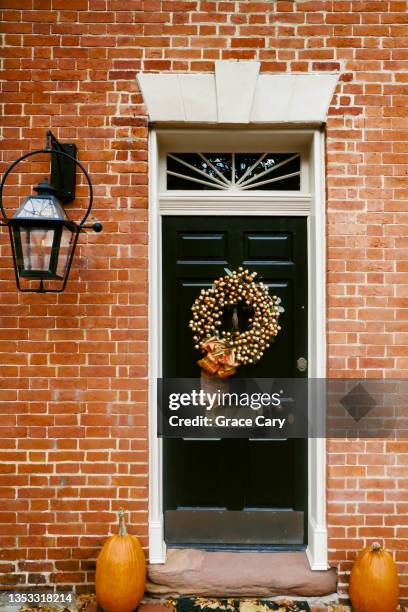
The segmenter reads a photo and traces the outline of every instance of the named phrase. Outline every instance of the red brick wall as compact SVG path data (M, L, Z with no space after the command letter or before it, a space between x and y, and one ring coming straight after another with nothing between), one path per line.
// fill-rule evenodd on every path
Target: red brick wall
M1 170L21 152L43 145L45 130L50 127L61 140L75 141L96 185L95 218L104 222L104 233L83 237L67 291L59 296L17 295L11 270L7 235L2 231L0 288L1 312L0 336L2 439L0 494L0 571L4 573L3 584L20 585L40 583L91 585L95 555L115 519L115 511L124 505L130 512L131 530L147 545L147 317L147 123L135 77L138 71L212 71L214 59L260 59L264 72L339 70L341 77L327 126L328 262L328 368L332 376L403 376L408 374L408 240L407 115L408 17L406 1L300 1L58 0L1 0L3 49ZM404 585L403 594L408 597L408 444L336 440L328 444L328 512L330 561L340 566L342 591L355 552L365 543L378 538L395 554ZM23 192L22 187L11 185L13 195Z

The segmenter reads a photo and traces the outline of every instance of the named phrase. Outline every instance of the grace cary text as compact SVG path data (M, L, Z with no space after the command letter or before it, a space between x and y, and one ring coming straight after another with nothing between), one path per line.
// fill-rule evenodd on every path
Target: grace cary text
M169 425L172 427L214 427L244 428L261 427L270 427L282 429L287 419L283 418L267 418L263 415L259 415L254 419L248 417L246 418L231 418L220 415L214 418L214 419L207 416L198 416L191 418L183 418L173 414L169 419Z

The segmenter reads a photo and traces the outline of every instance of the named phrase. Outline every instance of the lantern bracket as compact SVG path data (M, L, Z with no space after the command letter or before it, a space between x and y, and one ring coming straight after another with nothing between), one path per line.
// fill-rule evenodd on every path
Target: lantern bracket
M62 203L67 204L71 202L75 199L76 178L76 172L77 148L75 144L71 143L61 143L53 134L49 129L46 134L46 148L52 150L51 159L51 174L50 181L56 190L56 196ZM65 152L69 157L58 156L58 152Z
M93 189L90 177L83 164L69 154L62 150L52 149L48 146L46 148L32 151L24 154L16 160L9 166L4 174L0 184L0 213L2 217L2 221L4 225L9 225L10 219L7 214L3 204L3 193L7 178L17 165L23 161L36 155L43 154L48 154L52 156L64 158L71 160L75 166L78 166L84 175L89 189L89 196L88 206L81 221L77 224L80 230L85 226L85 223L91 211L93 202ZM50 143L47 139L47 146Z

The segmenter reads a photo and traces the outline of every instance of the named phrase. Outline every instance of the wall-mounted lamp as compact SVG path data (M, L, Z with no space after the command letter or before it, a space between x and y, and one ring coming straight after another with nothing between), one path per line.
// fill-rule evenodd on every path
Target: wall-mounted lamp
M64 291L68 278L75 250L80 232L90 228L99 233L102 229L100 222L89 225L85 223L91 211L93 200L93 190L90 178L84 167L76 158L76 147L72 144L61 144L48 130L46 148L25 154L12 163L5 173L0 185L0 209L3 219L2 225L7 226L9 230L16 281L19 290L25 292L60 292ZM49 154L51 163L51 183L46 179L33 188L37 195L29 195L11 218L7 216L3 204L3 190L7 178L16 165L28 158L43 153ZM62 202L68 203L75 199L76 166L78 166L85 176L89 190L89 200L86 212L80 223L70 220L65 211ZM21 279L39 281L38 287L21 287ZM53 283L44 284L47 281L58 281L58 287Z

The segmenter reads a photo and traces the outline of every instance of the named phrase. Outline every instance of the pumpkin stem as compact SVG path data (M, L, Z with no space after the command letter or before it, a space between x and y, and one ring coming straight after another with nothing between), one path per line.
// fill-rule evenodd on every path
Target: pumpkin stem
M119 519L119 535L122 536L127 536L127 531L125 521L125 511L124 509L120 509L118 513Z
M371 547L372 552L377 552L381 550L381 544L378 542L374 542Z

